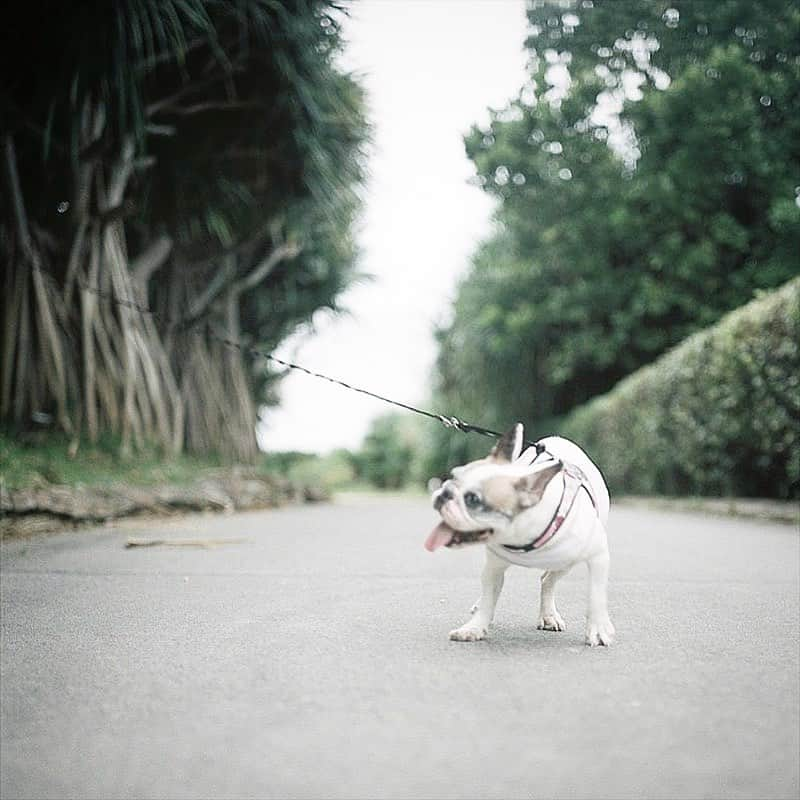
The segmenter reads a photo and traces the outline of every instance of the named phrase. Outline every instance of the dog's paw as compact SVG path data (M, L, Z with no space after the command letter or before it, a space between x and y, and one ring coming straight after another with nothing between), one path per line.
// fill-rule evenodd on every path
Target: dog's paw
M467 642L471 642L483 640L486 636L487 631L486 628L472 625L469 623L461 627L453 630L449 633L449 639L453 641Z
M587 624L586 635L586 644L592 647L600 645L603 646L609 646L613 643L615 635L615 628L609 617L607 617L603 620L597 621L591 621Z
M537 627L538 630L554 631L562 631L566 630L566 625L563 619L559 613L556 610L555 612L541 616L538 622Z

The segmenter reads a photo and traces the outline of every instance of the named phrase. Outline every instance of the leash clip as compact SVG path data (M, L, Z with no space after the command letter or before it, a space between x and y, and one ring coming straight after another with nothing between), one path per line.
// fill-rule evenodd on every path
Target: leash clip
M443 415L437 415L439 419L445 427L449 428L453 428L457 430L462 431L463 424L456 416L447 417Z

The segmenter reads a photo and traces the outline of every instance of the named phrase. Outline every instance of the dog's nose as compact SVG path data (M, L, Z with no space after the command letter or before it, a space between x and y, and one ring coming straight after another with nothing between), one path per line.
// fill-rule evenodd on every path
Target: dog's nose
M449 483L445 483L438 492L434 500L434 510L439 511L444 504L453 498L453 493L452 488Z

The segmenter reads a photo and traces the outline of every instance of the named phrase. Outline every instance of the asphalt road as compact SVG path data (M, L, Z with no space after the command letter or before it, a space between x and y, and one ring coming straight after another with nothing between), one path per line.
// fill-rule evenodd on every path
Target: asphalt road
M113 798L797 798L799 733L798 601L800 538L792 525L612 507L610 605L618 636L613 649L583 646L584 568L559 583L560 607L569 629L564 634L536 631L538 573L512 568L488 641L471 644L448 642L447 631L461 623L477 594L482 550L427 553L421 545L436 519L423 500L384 499L247 514L144 523L5 543L2 547L2 655L0 793L3 799L38 797ZM174 548L123 549L131 536L244 538L248 541L205 550Z

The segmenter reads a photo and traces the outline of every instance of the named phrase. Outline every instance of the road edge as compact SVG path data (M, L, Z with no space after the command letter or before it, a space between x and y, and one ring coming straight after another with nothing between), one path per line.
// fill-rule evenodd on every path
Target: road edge
M694 513L752 519L795 525L800 533L800 504L796 501L786 501L756 498L660 497L656 496L622 495L612 498L612 503L624 507L636 507L675 512Z

